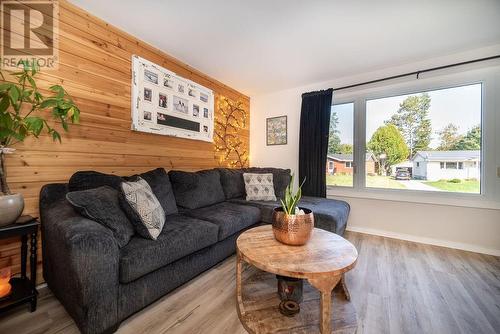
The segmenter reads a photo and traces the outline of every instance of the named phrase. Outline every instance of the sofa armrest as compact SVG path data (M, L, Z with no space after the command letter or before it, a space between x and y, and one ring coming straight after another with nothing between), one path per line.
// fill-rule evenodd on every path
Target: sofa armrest
M75 212L63 196L57 196L51 204L47 201L54 192L50 185L42 187L40 208L41 214L43 260L43 271L44 277L49 287L74 319L82 333L103 333L114 329L119 322L118 318L119 252L118 245L110 230L96 222L85 218Z

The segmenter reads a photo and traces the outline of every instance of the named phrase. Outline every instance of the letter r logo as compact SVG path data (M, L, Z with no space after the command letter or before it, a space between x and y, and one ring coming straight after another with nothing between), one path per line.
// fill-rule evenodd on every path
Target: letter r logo
M45 1L41 2L27 1L2 1L2 12L3 48L2 52L4 56L25 55L52 55L54 47L54 3Z

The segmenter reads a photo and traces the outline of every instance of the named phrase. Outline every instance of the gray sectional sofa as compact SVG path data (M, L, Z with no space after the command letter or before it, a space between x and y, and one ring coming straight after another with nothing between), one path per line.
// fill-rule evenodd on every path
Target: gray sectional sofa
M275 191L278 198L283 195L285 189L290 180L290 170L271 168L221 169L193 172L171 171L167 174L163 169L157 169L140 175L150 186L167 214L163 230L157 240L149 240L136 235L132 236L127 244L120 248L112 231L104 226L77 213L66 199L66 194L71 191L108 186L117 189L124 178L93 172L77 172L67 184L48 184L41 189L40 208L42 224L43 270L45 280L52 291L73 318L82 333L113 333L123 320L234 253L236 239L241 232L258 224L271 223L272 210L279 202L250 202L245 200L245 188L242 176L243 172L273 173ZM342 235L345 230L350 206L342 201L318 198L304 197L300 205L313 210L317 227Z

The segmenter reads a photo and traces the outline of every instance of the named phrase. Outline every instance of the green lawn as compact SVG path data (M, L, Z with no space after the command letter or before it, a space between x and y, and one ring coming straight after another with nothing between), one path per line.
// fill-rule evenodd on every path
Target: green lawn
M352 175L342 174L339 174L335 175L327 175L327 182L326 180L327 185L338 186L347 186L352 187L353 185L353 177Z
M480 182L477 180L463 180L459 183L453 183L446 180L438 180L440 181L435 181L423 182L423 183L436 188L442 190L454 192L475 193L480 193Z
M368 175L366 180L367 184L367 187L384 188L400 189L404 189L406 187L390 177L384 176L370 176ZM352 175L342 175L336 174L338 175L327 175L327 185L340 186L347 186L352 187L353 183Z

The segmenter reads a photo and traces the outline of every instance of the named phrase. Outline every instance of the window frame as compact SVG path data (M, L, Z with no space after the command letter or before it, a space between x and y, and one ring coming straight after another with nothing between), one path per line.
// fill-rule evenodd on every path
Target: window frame
M353 178L353 187L348 187L327 186L328 196L339 196L358 198L368 198L384 200L439 204L458 206L500 209L500 193L496 193L495 136L495 103L500 103L500 99L495 94L496 84L500 84L500 66L492 70L487 68L473 69L467 71L446 73L429 73L417 80L413 78L401 80L395 83L376 84L345 92L334 92L333 105L349 103L354 103L353 156L354 161ZM402 95L417 94L424 92L470 85L481 84L481 126L482 136L480 182L481 194L425 191L405 189L367 188L365 183L366 168L362 158L366 149L366 103L370 100Z

